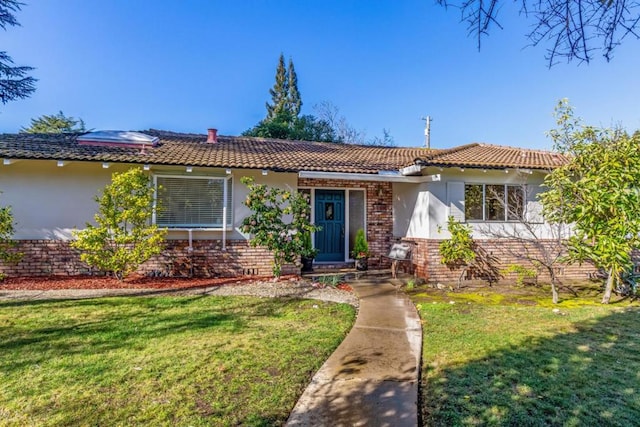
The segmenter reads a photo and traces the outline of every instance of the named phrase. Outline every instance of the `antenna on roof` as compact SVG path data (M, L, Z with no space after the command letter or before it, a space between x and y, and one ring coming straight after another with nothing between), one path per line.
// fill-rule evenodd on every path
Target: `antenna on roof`
M425 128L424 132L425 136L425 146L428 150L430 147L430 125L432 118L429 116L425 116L427 117L423 117L420 119L425 121Z

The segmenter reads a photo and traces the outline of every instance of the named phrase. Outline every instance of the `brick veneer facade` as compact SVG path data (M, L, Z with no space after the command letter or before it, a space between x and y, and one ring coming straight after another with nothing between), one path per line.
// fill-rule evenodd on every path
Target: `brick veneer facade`
M364 189L366 194L366 211L367 239L371 256L369 260L369 266L375 268L389 267L390 261L382 256L388 254L390 248L393 241L393 212L392 205L393 201L392 186L390 182L371 182L347 180L299 178L298 183L299 188L335 188L340 189L345 188Z
M222 249L222 242L218 240L193 240L193 250L189 252L187 240L167 240L162 253L143 264L139 269L139 273L152 275L165 276L231 277L245 275L256 275L267 276L272 274L272 255L267 249L250 247L246 241L234 240L227 241L225 250ZM92 270L80 260L80 253L69 245L69 241L53 240L19 240L15 249L24 254L22 260L15 264L0 264L0 271L8 276L34 276L91 274ZM285 265L282 274L291 274L298 273L300 269L292 265Z
M415 242L415 249L413 255L414 270L417 276L433 282L449 282L457 280L461 270L452 270L440 262L439 245L442 240L426 239L406 239ZM528 268L534 268L529 262L516 255L524 252L523 243L515 240L503 239L490 239L486 240L476 240L477 244L490 256L498 269L503 269L512 264L521 265ZM583 280L596 270L592 265L586 264L581 265L577 264L568 265L564 264L558 266L559 279ZM549 274L545 271L540 271L539 278L543 280L549 280ZM511 273L504 279L515 279L517 274ZM535 251L534 248L529 247L529 251Z

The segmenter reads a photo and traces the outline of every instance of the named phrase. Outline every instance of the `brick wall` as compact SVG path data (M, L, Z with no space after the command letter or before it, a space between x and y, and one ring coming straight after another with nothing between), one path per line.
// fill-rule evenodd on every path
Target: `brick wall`
M162 253L143 264L139 269L139 273L162 276L185 276L190 275L202 277L230 277L244 275L271 275L273 255L265 248L251 248L246 241L236 240L227 241L226 250L222 251L222 242L218 240L193 240L193 251L188 251L188 240L168 240ZM50 240L19 240L16 250L25 254L18 264L0 264L0 271L8 276L34 276L91 274L91 270L87 265L80 261L79 252L71 248L68 241ZM293 265L285 265L283 269L283 274L299 273L299 269Z
M371 256L369 263L370 268L390 267L389 260L381 256L388 254L390 247L394 240L393 233L392 205L393 201L392 186L390 182L369 182L349 180L319 179L299 178L298 187L309 188L354 188L364 189L366 193L366 211L367 239Z
M440 262L439 245L442 240L424 239L409 239L416 244L413 254L413 259L415 274L430 281L437 282L452 282L457 280L461 270L457 269L452 270ZM481 249L486 253L498 269L503 269L512 264L517 264L529 268L533 268L530 262L520 256L527 250L534 253L538 250L530 245L525 247L525 243L514 240L500 239L492 239L488 240L475 240ZM559 279L580 280L588 279L590 273L596 270L592 265L588 264L581 265L577 264L568 265L564 264L558 264ZM549 274L545 271L541 271L538 277L541 280L549 280ZM518 276L514 273L510 273L504 279L513 280Z

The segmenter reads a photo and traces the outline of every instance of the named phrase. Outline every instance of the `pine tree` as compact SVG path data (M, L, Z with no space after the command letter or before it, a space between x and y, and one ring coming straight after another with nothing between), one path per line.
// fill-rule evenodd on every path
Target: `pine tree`
M0 51L0 101L4 104L10 101L27 98L35 91L35 85L36 79L26 74L34 69L33 67L25 66L14 66L12 58L8 55L6 51ZM16 0L0 0L0 28L6 30L6 26L20 26L13 13L20 10L22 3Z
M286 105L288 100L289 88L289 82L287 76L287 71L285 67L284 55L281 52L275 78L276 80L274 86L269 91L272 98L272 103L266 103L267 113L266 120L272 120L283 115L286 111Z
M27 133L81 133L86 131L84 122L81 118L67 117L61 110L58 114L50 115L44 115L35 119L31 119L31 123L29 127L23 127L20 132Z
M287 109L292 117L298 117L300 113L302 104L301 96L299 90L298 91L297 77L292 59L290 57L288 67L288 90Z

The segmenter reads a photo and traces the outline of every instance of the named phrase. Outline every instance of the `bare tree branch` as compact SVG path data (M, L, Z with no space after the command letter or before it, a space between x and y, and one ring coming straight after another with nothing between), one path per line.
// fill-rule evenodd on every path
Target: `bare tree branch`
M640 23L640 0L521 0L520 12L525 16L534 20L532 30L526 34L532 46L543 44L549 44L545 57L550 67L554 65L561 59L589 63L596 52L600 52L608 62L612 59L614 50L629 35L639 38L638 28ZM488 35L494 25L502 30L498 17L500 8L497 0L437 0L438 4L447 7L454 7L460 10L462 21L466 22L469 35L476 37L479 50L483 37Z

